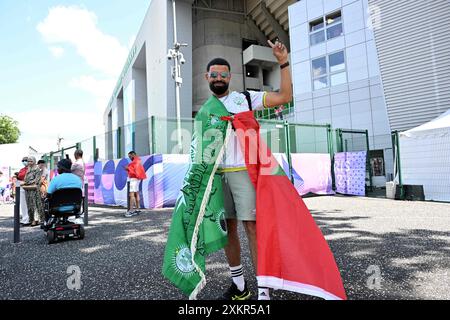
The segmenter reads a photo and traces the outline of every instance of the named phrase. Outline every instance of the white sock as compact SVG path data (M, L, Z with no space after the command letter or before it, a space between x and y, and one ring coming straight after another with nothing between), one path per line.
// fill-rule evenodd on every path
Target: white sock
M263 287L258 287L258 300L270 300L270 297L269 288Z
M242 291L245 289L245 282L243 274L243 269L242 265L241 265L234 267L230 267L231 274L233 282L234 282L239 290Z

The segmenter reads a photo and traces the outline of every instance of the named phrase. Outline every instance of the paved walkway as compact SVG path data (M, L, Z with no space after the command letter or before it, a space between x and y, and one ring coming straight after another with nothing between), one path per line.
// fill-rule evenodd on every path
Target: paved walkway
M165 243L171 216L171 210L146 211L138 217L127 219L123 217L124 210L111 208L90 208L90 224L86 229L86 239L69 241L48 246L43 231L37 228L23 228L21 244L12 244L12 206L0 206L0 299L181 299L186 298L162 277L161 268ZM450 299L448 288L450 284L450 204L417 202L401 202L383 199L342 197L311 197L304 200L326 237L335 256L342 275L349 299ZM229 285L229 274L223 250L207 257L207 285L200 295L199 299L214 299ZM82 284L80 291L68 290L67 283L69 276L67 270L71 265L80 267ZM250 281L250 287L255 293L256 283L253 277L245 237L243 237L245 275ZM303 295L276 290L273 295L273 299L312 299Z

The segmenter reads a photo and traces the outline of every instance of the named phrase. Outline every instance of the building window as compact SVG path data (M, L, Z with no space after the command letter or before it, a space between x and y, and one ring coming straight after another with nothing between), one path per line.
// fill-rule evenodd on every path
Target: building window
M327 66L326 57L321 57L323 58L319 58L312 61L312 68L314 83L314 89L316 90L328 87Z
M310 38L311 46L325 41L324 25L324 21L322 17L321 19L311 22L310 23Z
M340 11L339 11L313 21L309 23L310 41L310 45L312 46L343 35L342 16Z
M344 51L341 51L336 53L329 55L328 59L329 61L330 83L331 86L334 86L346 83L348 81L347 80Z
M332 39L343 35L342 19L340 10L337 12L329 15L325 18L327 29L327 40L331 40Z
M334 86L346 83L347 81L345 58L344 51L340 51L329 55L312 60L312 66L313 82L314 90L317 90L325 88L329 86Z

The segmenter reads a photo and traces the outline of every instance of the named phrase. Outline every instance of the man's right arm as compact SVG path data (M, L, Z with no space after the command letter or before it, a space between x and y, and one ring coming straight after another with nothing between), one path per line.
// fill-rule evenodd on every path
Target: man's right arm
M280 70L281 74L281 79L280 88L279 92L268 92L265 97L264 106L267 107L274 107L286 104L292 101L292 80L290 71L290 67L284 67ZM287 49L284 45L277 41L274 45L270 40L268 42L272 49L273 53L277 60L280 66L282 66L288 62L288 53Z

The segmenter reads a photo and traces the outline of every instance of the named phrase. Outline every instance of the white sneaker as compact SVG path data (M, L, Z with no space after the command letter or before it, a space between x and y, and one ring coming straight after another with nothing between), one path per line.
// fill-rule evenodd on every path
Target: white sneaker
M258 288L258 300L271 300L270 297L269 289L267 288L261 289L263 288Z
M267 301L271 300L269 295L261 294L262 295L258 295L258 300L263 301L263 300Z
M135 215L133 211L128 211L124 216L127 218L133 217Z

